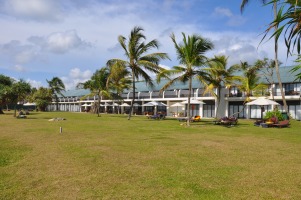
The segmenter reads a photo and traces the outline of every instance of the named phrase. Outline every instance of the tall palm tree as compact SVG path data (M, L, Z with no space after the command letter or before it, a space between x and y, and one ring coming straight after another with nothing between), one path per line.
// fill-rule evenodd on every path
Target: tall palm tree
M274 32L271 37L275 37L277 41L284 30L284 33L285 43L287 47L287 56L297 47L296 49L298 54L299 54L297 59L296 60L297 63L300 63L300 55L301 47L300 43L301 39L301 1L299 0L287 0L280 8L277 14L277 15L272 23L270 23L270 27L266 30L266 34L274 27ZM300 65L298 65L291 70L291 72L295 72L301 69ZM300 73L296 75L296 79L300 79L301 77ZM277 30L276 27L280 27Z
M192 81L193 77L198 77L199 80L201 80L206 76L205 72L201 70L201 66L203 66L208 60L204 54L209 50L213 49L213 43L210 41L198 35L187 36L182 32L183 39L182 43L177 44L176 39L174 34L171 35L172 42L173 42L176 50L178 61L179 59L180 66L175 66L171 69L162 71L158 76L158 82L163 78L172 77L168 80L170 81L164 85L161 90L162 91L166 89L176 82L182 82L186 83L188 80L188 86L189 90L188 95L188 100L187 125L190 126L190 105L192 86Z
M65 91L65 86L63 82L60 78L56 77L53 77L50 81L46 80L52 93L54 98L55 98L56 104L56 110L58 111L59 107L58 109L58 101L59 103L58 94L59 94L64 97L65 96L61 93L64 91Z
M91 79L83 83L79 83L76 88L80 88L89 89L91 93L83 97L92 96L93 96L97 95L98 99L96 107L97 116L99 117L100 115L99 109L102 97L109 97L110 95L110 91L109 93L107 86L106 88L107 80L107 79L109 75L108 70L109 69L104 67L99 70L95 70L97 71L92 75Z
M128 120L130 120L133 108L133 105L135 101L135 88L136 90L135 84L137 80L142 77L146 83L152 87L154 85L151 76L149 72L157 74L164 69L159 66L160 60L165 59L170 59L166 53L154 53L146 54L154 48L158 48L159 44L157 40L152 40L147 43L144 42L146 38L142 31L144 30L140 27L134 27L129 36L127 41L126 37L120 35L118 38L119 43L125 52L125 57L126 55L127 60L117 59L112 59L107 62L107 65L110 66L114 65L114 64L123 66L129 70L131 74L132 82L132 87L133 95L131 103L130 110L128 117Z
M204 80L203 83L205 87L205 89L204 93L209 93L215 97L217 101L217 106L215 116L217 118L222 117L217 115L219 115L219 110L221 95L221 90L223 86L228 87L230 87L235 79L235 76L232 74L237 70L237 66L232 66L229 68L227 68L227 63L228 57L222 55L220 56L216 56L212 59L210 60L208 64L209 68L204 68L205 71L207 71L208 75Z
M286 101L282 83L279 70L278 55L278 38L276 37L274 37L274 51L275 69L276 73L280 90L282 98L284 109L287 113L288 111L287 103ZM277 19L277 4L278 0L272 0L273 5L274 19ZM241 7L241 12L243 12L243 10L246 4L248 4L249 0L242 0ZM278 30L278 26L277 23L274 27L275 32L279 31ZM262 3L266 3L266 0L261 0ZM266 36L262 37L265 38L265 37Z

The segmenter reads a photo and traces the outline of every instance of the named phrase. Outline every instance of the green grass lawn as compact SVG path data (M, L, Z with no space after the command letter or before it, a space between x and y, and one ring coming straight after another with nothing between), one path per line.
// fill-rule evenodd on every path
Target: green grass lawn
M92 114L82 113L50 112L48 113L32 112L27 119L14 119L11 113L0 116L0 199L301 199L301 122L291 121L291 128L266 128L254 127L251 120L239 120L239 125L232 127L226 127L214 124L209 120L193 123L188 127L173 119L159 120L151 120L141 116L135 116L129 121L125 115L102 115L98 117ZM65 121L50 122L49 119L56 117L67 118ZM60 127L64 129L60 134Z

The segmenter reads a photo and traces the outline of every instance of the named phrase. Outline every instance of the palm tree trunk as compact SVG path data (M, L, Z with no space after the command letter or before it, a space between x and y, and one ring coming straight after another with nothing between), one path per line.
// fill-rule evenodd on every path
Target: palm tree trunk
M217 87L217 91L218 89L217 94L216 101L217 99L217 105L215 117L217 119L221 117L217 115L219 115L220 100L220 95L221 91L220 87Z
M100 113L99 109L101 100L101 98L100 100L101 96L102 95L98 94L98 100L97 109L96 107L98 117L100 117Z
M17 106L18 105L14 104L14 113L13 117L14 117L18 116L16 114Z
M132 75L133 89L133 95L130 108L128 118L128 120L130 120L132 113L133 107L135 100L135 77L134 70L132 70Z
M190 78L189 81L189 90L188 97L187 112L187 126L190 126L190 103L191 97L192 83L192 78Z
M278 43L276 37L274 37L275 45L274 43L275 47L275 50L274 48L275 54L275 68L278 80L279 86L281 93L284 109L287 113L288 112L287 101L286 103L285 95L283 89L282 82L280 76L279 70L278 53ZM274 18L278 17L277 16L277 3L278 2L274 1ZM278 29L278 26L275 26L275 33Z

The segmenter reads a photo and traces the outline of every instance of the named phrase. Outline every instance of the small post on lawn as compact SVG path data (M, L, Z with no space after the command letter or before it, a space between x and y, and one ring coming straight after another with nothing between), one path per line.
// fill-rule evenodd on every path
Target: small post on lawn
M60 127L60 133L64 132L63 131L62 127Z

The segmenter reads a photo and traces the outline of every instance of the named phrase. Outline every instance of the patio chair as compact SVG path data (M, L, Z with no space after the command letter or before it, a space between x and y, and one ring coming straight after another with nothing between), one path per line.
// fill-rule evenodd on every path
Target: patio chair
M284 128L282 127L287 127L291 124L289 124L289 120L283 120L285 121L280 121L280 122L276 124L272 124L273 127Z
M201 117L197 115L192 118L192 122L199 122L201 119Z

